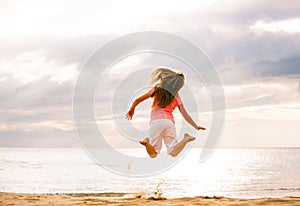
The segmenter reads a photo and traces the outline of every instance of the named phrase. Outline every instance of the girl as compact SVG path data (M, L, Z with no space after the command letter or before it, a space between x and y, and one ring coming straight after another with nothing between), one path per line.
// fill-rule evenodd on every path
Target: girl
M138 104L151 97L153 97L153 101L150 120L150 127L149 138L146 138L142 141L139 142L145 146L150 157L155 158L160 152L162 145L162 138L166 146L168 154L174 157L180 153L188 142L195 140L195 138L186 133L180 142L177 141L176 136L176 131L172 112L177 106L180 112L186 121L197 130L205 130L205 128L196 124L185 109L178 92L184 85L184 74L181 72L175 72L169 69L163 68L159 68L152 72L150 86L155 85L150 91L139 97L134 101L129 111L127 112L126 117L129 121L133 117L135 108Z

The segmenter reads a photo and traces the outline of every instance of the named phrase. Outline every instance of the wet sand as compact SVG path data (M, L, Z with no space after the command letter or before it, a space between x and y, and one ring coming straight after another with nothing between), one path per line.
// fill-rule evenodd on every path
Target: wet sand
M125 205L123 206L132 205L138 205L145 206L149 205L153 206L198 205L217 205L215 206L240 205L246 206L263 205L277 206L286 205L293 206L300 205L300 197L267 198L243 199L236 198L216 197L205 197L201 196L184 198L164 199L162 198L158 200L151 198L145 198L142 196L138 196L130 198L124 198L122 193L111 193L114 195L110 196L108 192L104 195L98 194L90 195L78 194L80 195L72 194L32 194L10 193L5 193L1 192L0 195L0 205L4 206L9 205L27 206L40 205L83 205Z

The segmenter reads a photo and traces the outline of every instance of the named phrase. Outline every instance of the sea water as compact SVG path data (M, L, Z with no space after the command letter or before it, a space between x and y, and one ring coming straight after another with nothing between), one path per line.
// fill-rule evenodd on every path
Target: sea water
M160 192L165 197L170 198L177 197L210 196L243 197L249 198L258 197L272 197L295 196L300 197L300 148L238 149L216 149L212 155L203 163L199 163L199 150L194 148L177 164L168 170L155 175L141 178L124 176L120 176L104 169L93 161L81 148L71 149L27 148L0 148L0 192L32 193L82 193L87 194L98 193L111 193L140 194L144 195ZM126 149L132 153L145 153L144 149ZM128 172L132 169L129 163Z

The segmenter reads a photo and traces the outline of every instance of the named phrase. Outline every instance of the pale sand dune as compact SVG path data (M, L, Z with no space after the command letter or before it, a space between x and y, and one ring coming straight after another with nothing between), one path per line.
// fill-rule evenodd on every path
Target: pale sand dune
M64 205L113 205L121 205L127 206L132 205L138 205L145 206L149 205L154 206L163 206L196 205L217 205L215 206L239 205L248 206L261 205L280 206L278 205L300 206L300 197L269 198L246 199L242 199L219 197L204 197L182 198L159 200L154 200L143 198L121 198L113 197L115 198L95 197L96 196L90 197L86 196L66 195L27 194L11 193L0 193L0 206L13 205L23 206L42 205L48 206L55 205L61 206Z

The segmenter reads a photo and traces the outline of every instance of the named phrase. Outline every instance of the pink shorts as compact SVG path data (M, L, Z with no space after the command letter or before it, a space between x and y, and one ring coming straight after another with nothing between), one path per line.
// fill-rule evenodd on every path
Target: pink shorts
M178 143L176 137L176 131L174 123L169 119L159 119L157 120L153 120L150 125L150 129L149 133L150 144L154 147L156 152L159 154L161 150L162 146L162 140L164 140L164 144L166 145L168 154L170 153L177 144Z

